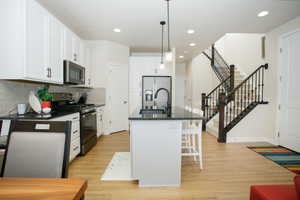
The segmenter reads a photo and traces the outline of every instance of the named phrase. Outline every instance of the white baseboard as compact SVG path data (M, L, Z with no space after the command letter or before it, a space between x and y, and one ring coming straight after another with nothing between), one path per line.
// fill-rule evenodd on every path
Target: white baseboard
M211 125L209 125L206 127L206 131L212 135L216 137L218 137L218 129Z
M267 138L266 141L267 142L274 145L279 145L279 141L276 139L271 139Z
M276 145L274 141L268 138L262 137L227 137L227 143L239 143L256 142L266 142Z

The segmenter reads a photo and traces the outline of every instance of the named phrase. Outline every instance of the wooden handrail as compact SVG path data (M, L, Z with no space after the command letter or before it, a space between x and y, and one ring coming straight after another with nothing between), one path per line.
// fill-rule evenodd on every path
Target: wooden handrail
M212 60L211 56L210 58L209 55L205 52L203 50L202 54L206 56L210 61Z
M225 64L228 69L230 68L226 61L224 59L216 48L213 46L213 50L215 51L215 54L217 54Z

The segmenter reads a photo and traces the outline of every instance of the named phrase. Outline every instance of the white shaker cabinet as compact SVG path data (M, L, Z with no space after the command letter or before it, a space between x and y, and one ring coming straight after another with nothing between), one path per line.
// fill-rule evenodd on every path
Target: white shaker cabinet
M28 0L25 11L26 9L26 45L27 43L26 50L26 61L27 61L25 69L25 77L30 78L28 79L42 80L50 78L50 70L47 64L47 54L48 50L47 48L48 44L47 43L49 17L45 9L43 9L36 1Z
M2 27L1 31L0 64L1 68L0 79L7 79L26 80L61 84L63 79L62 70L62 60L63 56L62 51L62 24L38 3L34 0L4 0L1 1L0 14L0 22Z
M84 61L84 66L86 70L85 73L85 77L86 83L85 81L85 86L91 88L93 87L92 82L92 78L91 73L92 75L91 59L91 48L87 46L85 46L85 50L84 52L85 54L84 59L85 63Z
M72 123L71 133L70 152L70 156L69 158L70 162L77 156L80 154L80 149L81 151L80 144L80 117L79 113L75 113L73 114L68 115L61 117L52 119L51 121L71 121Z
M63 26L56 18L52 17L50 17L49 24L49 64L48 64L50 71L50 80L54 82L55 83L63 83Z
M81 59L80 50L80 42L81 42L79 37L73 33L72 39L72 43L73 57L74 62L78 63L76 64L81 64L81 62L80 57Z
M65 45L64 43L65 49L65 55L64 59L71 61L78 64L81 64L80 58L80 42L81 42L79 37L74 33L72 31L65 27L64 36Z
M99 136L103 135L104 131L103 118L104 110L103 112L104 107L97 107L96 112L97 110L97 137L101 137Z

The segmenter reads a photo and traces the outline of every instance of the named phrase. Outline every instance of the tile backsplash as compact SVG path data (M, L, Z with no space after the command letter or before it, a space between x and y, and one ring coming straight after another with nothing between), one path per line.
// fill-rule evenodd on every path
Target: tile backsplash
M28 103L28 96L30 91L36 91L41 87L44 85L40 84L36 84L20 82L10 81L0 80L0 115L5 115L15 108L17 104L22 103ZM75 88L64 86L51 86L50 88L50 92L68 92L73 94L86 92L90 92L91 90L92 89Z

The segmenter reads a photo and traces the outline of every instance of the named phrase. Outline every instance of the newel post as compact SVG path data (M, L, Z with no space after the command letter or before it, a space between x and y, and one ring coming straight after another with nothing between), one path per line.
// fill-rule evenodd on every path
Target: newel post
M235 67L234 65L230 65L230 88L229 93L233 91L235 87ZM230 95L230 99L232 100L236 99L234 97L234 93L231 97Z
M226 143L226 134L224 130L224 126L225 122L224 124L225 114L225 108L226 102L225 104L226 98L226 94L223 92L219 94L218 108L219 112L219 125L218 142L221 143Z
M202 93L201 96L201 108L203 112L203 116L206 118L207 117L206 108L206 93ZM206 120L203 120L202 125L202 131L206 131Z

